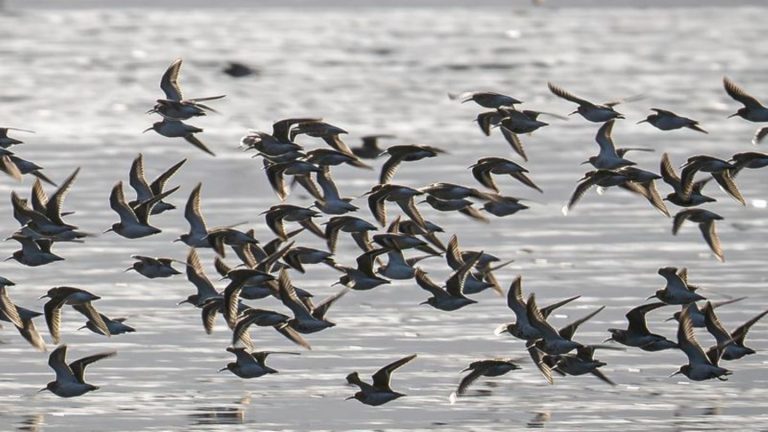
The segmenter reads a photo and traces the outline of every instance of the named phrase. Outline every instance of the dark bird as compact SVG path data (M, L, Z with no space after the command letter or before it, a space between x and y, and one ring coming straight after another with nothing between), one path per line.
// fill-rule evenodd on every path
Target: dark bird
M82 358L67 364L66 359L67 345L61 345L50 354L48 364L56 372L56 380L48 383L40 392L48 390L60 397L66 398L79 396L91 391L99 389L99 387L85 382L84 377L85 367L97 361L117 355L116 351L112 351L93 355Z
M707 134L708 132L699 126L699 122L685 117L680 116L670 111L657 108L652 108L650 109L656 113L647 116L647 118L636 123L638 124L647 122L657 128L665 131L683 128L687 128Z
M356 385L361 389L354 395L346 399L356 399L367 405L378 406L399 398L406 395L392 390L390 383L392 373L415 358L417 354L413 354L389 364L380 369L372 376L373 382L370 384L363 382L359 377L358 372L351 372L346 378L348 383Z

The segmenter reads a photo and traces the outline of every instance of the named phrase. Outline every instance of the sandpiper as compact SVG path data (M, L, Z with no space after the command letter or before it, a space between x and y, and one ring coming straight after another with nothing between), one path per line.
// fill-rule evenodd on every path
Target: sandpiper
M386 134L378 134L376 135L369 135L361 137L362 145L359 147L352 147L351 150L358 158L367 159L375 159L385 150L378 147L378 141L381 139L385 139L396 138L392 135Z
M27 266L34 267L48 264L53 262L65 260L64 258L51 252L53 242L45 239L36 240L21 234L16 233L9 238L21 243L22 249L14 252L11 257L7 258L6 261L12 259Z
M698 287L687 284L687 271L679 270L675 267L664 267L657 270L658 274L665 278L666 282L665 288L657 291L647 299L656 298L667 304L676 304L685 305L699 300L703 300L706 298L695 292Z
M331 253L335 252L339 231L351 233L356 242L361 249L365 251L370 241L367 232L377 230L376 226L360 218L352 216L335 216L325 223L326 227L325 231L325 235L328 247Z
M433 307L445 311L451 311L459 309L470 304L476 303L476 301L466 297L463 292L465 282L469 274L471 269L479 259L479 254L472 259L467 261L449 277L445 284L445 290L432 281L423 270L417 269L415 273L416 283L423 289L431 293L433 296L420 304L428 304Z
M768 122L768 109L756 98L750 95L728 78L724 76L723 81L724 87L729 96L745 106L739 109L736 113L730 115L728 118L739 116L751 122ZM764 127L757 130L752 141L754 144L758 144L768 133L768 128Z
M292 142L297 134L305 134L309 136L321 138L327 144L335 150L356 158L347 145L341 140L340 135L348 133L343 129L319 120L312 120L308 121L300 122L290 131L289 137Z
M458 396L463 396L470 385L475 381L482 376L491 377L501 376L513 370L522 369L515 362L518 360L510 359L506 360L496 359L475 361L469 364L469 366L460 372L472 371L462 378L455 393Z
M159 134L171 138L179 137L183 138L188 142L211 156L215 156L215 154L201 141L194 135L197 133L203 132L203 129L184 123L181 121L168 118L164 118L161 122L156 122L150 127L143 131L155 130Z
M679 370L671 375L683 374L690 379L696 381L700 381L715 378L722 380L726 380L725 376L730 375L732 372L718 365L722 350L719 349L710 356L706 354L696 339L688 310L688 306L686 306L681 313L677 334L679 347L685 353L688 358L688 364L681 366Z
M715 199L702 194L701 190L704 186L711 178L706 179L693 182L690 186L690 191L684 189L680 178L675 171L668 154L663 153L660 164L660 171L663 181L673 187L674 192L667 195L665 199L679 206L686 207L697 206L704 203L717 201Z
M182 273L172 267L172 263L179 261L171 258L159 258L137 255L133 255L130 257L138 261L133 263L131 267L127 268L125 271L133 270L146 277L151 279L158 278L164 278L180 274Z
M714 312L714 306L708 301L703 310L705 317L705 325L707 329L716 339L716 346L709 349L708 356L713 351L721 350L720 357L725 360L738 360L746 355L755 354L754 349L745 346L744 342L748 332L754 324L768 314L768 310L764 311L743 324L730 333L724 327Z
M10 304L14 307L8 311L12 314L14 310L19 317L21 325L17 326L16 327L21 336L31 344L34 347L40 351L46 351L46 345L43 339L39 333L33 321L34 318L42 315L42 313L33 311L16 305ZM5 312L5 308L0 307L0 321L13 322L10 316Z
M308 305L298 297L285 269L282 269L278 277L280 298L284 305L290 309L295 317L288 322L292 328L300 333L308 334L323 330L327 328L335 326L333 322L326 320L325 316L329 308L349 290L344 289L333 295L327 298L317 305Z
M148 113L157 113L168 119L177 120L184 120L196 116L202 116L209 112L215 112L215 110L199 102L220 99L226 96L223 95L199 98L184 99L178 80L183 59L179 58L174 61L166 70L161 79L160 86L166 97L165 99L158 99L156 105Z
M144 173L143 155L140 153L134 160L131 167L129 177L129 183L136 192L137 196L136 200L129 202L129 205L134 208L142 203L147 201L157 195L162 193L166 183L181 167L188 159L184 159L172 166L160 175L150 184L148 183ZM159 214L165 211L175 209L174 205L161 201L156 203L152 209L151 214Z
M659 129L665 131L683 128L687 128L707 134L708 132L699 126L699 122L685 117L680 116L670 111L657 108L652 108L650 110L656 112L645 117L647 118L636 123L638 124L647 122Z
M596 104L580 98L551 83L547 83L550 91L557 96L565 99L579 105L578 109L569 115L578 113L588 120L594 122L602 123L617 118L622 119L625 117L612 108L622 102L618 101L610 102L602 104Z
M267 374L279 373L274 369L266 366L265 362L268 355L273 354L284 354L299 355L299 353L291 352L276 352L270 351L250 352L245 348L240 348L228 347L227 351L236 355L236 362L229 362L226 367L219 370L219 372L228 370L237 376L244 379L257 378Z
M529 296L526 306L526 310L530 324L540 332L542 339L538 340L535 345L545 353L551 355L560 355L565 354L583 345L572 340L573 335L580 325L604 309L605 305L584 317L579 319L557 331L548 323L536 304L535 298L535 294L531 293Z
M618 156L614 143L611 136L613 127L615 120L612 119L603 124L598 131L596 137L596 142L598 143L600 150L598 155L590 157L585 163L589 163L597 169L609 170L613 170L628 166L635 165L635 163Z
M525 185L542 193L544 192L526 175L529 171L516 163L507 159L496 157L486 157L478 160L475 164L470 166L474 178L484 186L499 194L499 188L494 181L492 174L499 175L508 175Z
M449 93L449 99L458 99L462 103L472 101L485 108L491 108L512 107L517 104L523 104L520 100L510 96L494 92L484 91L478 91L474 92L466 92L458 94L453 94Z
M726 192L743 205L745 205L745 201L733 179L733 175L734 165L724 160L705 155L699 155L688 158L681 172L681 187L685 198L690 195L693 187L694 179L695 174L700 171L705 172L709 172L715 180Z
M202 307L208 299L215 298L221 298L223 301L223 296L215 288L209 279L205 274L197 252L195 248L190 248L186 262L186 274L188 281L192 283L196 288L196 293L191 295L185 300L182 301L178 304L189 303L197 307Z
M109 330L109 335L116 335L135 332L136 329L124 323L127 318L116 318L112 319L101 313L99 315ZM99 328L97 324L90 320L88 320L85 325L79 328L79 330L86 328L95 333L101 335L105 335ZM79 310L83 307L80 306L73 306Z
M694 208L681 211L674 215L672 231L673 235L676 235L685 220L689 220L698 224L701 232L706 242L717 259L722 262L724 261L724 256L720 240L716 232L715 221L724 219L723 217L713 212L707 210Z
M112 231L124 237L131 239L140 238L160 233L160 229L150 225L148 220L154 205L169 195L178 190L179 186L154 196L148 200L132 208L127 204L124 194L122 180L114 186L110 195L110 207L120 216L120 222L115 223L106 232Z
M309 343L295 330L290 325L290 316L268 310L256 309L248 307L243 309L239 314L237 322L233 329L232 342L233 346L239 341L252 350L253 344L248 332L249 328L253 325L264 327L272 327L277 331L294 343L307 349L311 350Z
M7 279L0 277L0 313L5 319L3 320L10 322L18 328L24 327L18 309L17 308L8 295L6 287L15 285L13 282Z
M54 343L58 344L60 339L61 309L65 304L76 306L76 310L86 316L104 335L110 336L110 331L106 324L91 303L91 302L102 298L87 291L78 288L61 286L49 289L47 293L39 298L50 298L44 306L45 316L49 331Z
M425 227L425 222L423 217L418 210L414 201L415 196L423 195L423 192L409 187L391 184L381 184L373 187L367 194L369 208L374 217L382 226L386 226L386 216L385 201L395 202L407 216L421 227Z
M357 372L350 373L346 378L348 383L356 385L361 389L355 395L347 398L347 400L356 399L367 405L378 406L406 395L392 390L390 385L391 381L391 374L397 369L414 359L418 355L414 354L396 361L385 366L380 369L372 376L373 382L369 384L362 381Z
M570 375L577 376L589 373L593 375L602 381L613 386L617 385L598 369L607 363L594 359L594 352L597 346L582 346L577 348L577 354L567 354L555 356L545 356L543 361L549 362L552 370L562 375ZM608 348L601 345L599 348Z
M40 392L48 390L60 397L76 397L91 391L99 389L99 387L85 382L84 377L85 368L90 364L102 359L117 355L116 351L107 352L93 355L82 358L67 364L66 359L67 345L61 345L50 354L48 364L56 372L56 380L48 383L46 387L40 390Z
M333 180L330 175L330 171L326 169L320 172L316 173L317 182L323 191L322 199L315 201L314 206L319 210L325 214L334 215L340 215L358 210L358 207L350 203L353 198L342 198Z
M384 284L390 284L389 280L376 275L373 267L377 257L388 252L387 248L371 249L356 258L357 268L344 266L336 266L346 274L340 277L337 283L358 291L369 290Z
M265 215L266 222L268 226L280 239L284 241L288 239L284 225L284 221L294 222L298 222L301 226L325 241L325 233L312 219L321 215L321 214L309 208L302 207L288 204L280 204L270 207L267 211L260 213Z
M513 197L498 195L493 195L491 199L483 204L483 210L498 217L505 217L516 213L521 210L530 209L527 205L520 203L521 199Z
M408 162L417 161L426 158L436 157L438 154L445 153L445 151L435 147L423 145L398 145L388 147L381 155L388 154L389 158L383 165L379 180L379 184L383 185L390 183L401 162Z
M687 304L690 305L689 314L693 327L702 328L706 326L705 321L705 313L699 308L697 303L693 302ZM714 310L722 306L741 301L748 297L740 297L720 302L711 303ZM674 313L672 317L669 318L665 321L670 321L675 320L679 322L681 311L679 311Z
M658 351L678 347L677 343L673 342L662 336L650 332L647 326L646 318L646 314L651 311L667 305L662 302L657 302L638 306L632 309L625 315L628 322L628 326L626 330L613 328L608 329L612 336L605 341L615 341L626 346L637 347L645 351Z
M768 154L757 152L745 152L734 154L729 161L734 167L731 172L734 178L739 172L745 168L754 169L762 168L768 166Z
M591 171L584 174L577 185L567 204L562 209L563 214L567 215L568 213L588 190L593 186L599 186L604 188L621 185L629 181L629 177L619 171L601 170Z

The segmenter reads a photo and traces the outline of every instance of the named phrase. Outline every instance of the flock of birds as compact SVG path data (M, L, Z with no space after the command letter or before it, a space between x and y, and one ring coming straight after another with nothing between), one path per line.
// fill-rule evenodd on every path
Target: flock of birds
M237 225L208 228L201 209L201 183L192 188L183 213L191 229L176 240L190 247L183 271L196 290L182 301L199 309L206 332L210 333L219 313L232 333L230 351L236 359L221 369L246 379L278 372L265 364L269 354L298 354L294 352L254 351L251 327L270 327L298 346L311 350L307 336L336 325L326 317L333 304L348 292L370 290L395 280L412 280L430 295L423 303L443 311L454 311L477 302L469 296L491 289L503 295L505 291L493 273L510 263L482 250L462 250L456 234L443 244L441 227L423 217L421 210L427 205L440 212L460 212L475 221L487 221L488 215L504 218L528 207L517 198L502 195L497 181L507 177L542 193L524 166L503 157L484 157L469 167L482 189L440 181L418 189L393 183L399 168L445 153L440 148L423 145L395 145L379 149L379 142L390 135L365 136L361 147L349 148L341 138L345 130L316 118L292 118L274 122L271 132L251 131L241 141L242 147L262 158L265 174L280 202L262 213L275 238L265 243L254 238L254 230L238 230ZM627 312L627 329L607 329L611 336L601 344L586 344L573 339L579 326L603 310L603 306L562 328L556 329L546 320L554 310L578 299L579 295L539 308L534 293L524 297L520 275L511 283L505 298L516 320L495 329L525 341L532 362L551 385L554 376L591 374L614 386L614 382L599 370L605 364L594 357L598 349L621 349L609 341L646 351L682 350L689 360L676 371L692 380L723 379L732 372L720 364L755 352L744 344L748 331L768 310L729 332L717 317L714 309L743 299L711 304L689 282L686 268L665 267L658 270L667 285L648 298L657 301L640 305ZM699 206L715 200L702 192L712 178L741 205L746 203L734 180L740 170L768 166L768 154L752 152L734 154L728 161L704 155L689 157L678 176L667 153L661 156L660 174L640 169L626 157L628 152L648 149L616 148L611 134L615 122L625 117L614 109L620 102L594 104L550 83L550 92L579 106L573 113L600 125L596 138L600 152L583 163L595 168L584 174L563 211L570 211L591 187L619 187L641 196L666 217L671 215L666 202L683 208L673 218L673 235L687 221L696 222L716 259L725 259L714 223L722 217ZM17 157L8 149L21 141L7 135L22 129L0 128L1 169L16 179L28 173L36 176L28 199L12 191L13 216L22 227L10 237L22 245L10 258L26 266L40 266L64 259L52 251L56 242L86 242L89 235L63 219L74 212L64 210L64 200L78 176L79 167L48 196L42 182L57 186L34 164ZM95 309L100 297L81 288L62 286L48 289L42 314L15 304L9 294L14 283L0 277L0 319L11 323L33 347L44 352L46 345L33 320L43 314L53 344L60 344L62 311L68 305L86 317L85 327L99 335L114 336L135 330L121 318L110 318ZM187 160L181 160L150 182L145 176L143 155L139 154L130 167L129 183L137 198L127 200L122 181L114 185L108 200L120 219L106 231L133 240L162 232L150 223L150 216L176 209L164 200L180 188L165 186ZM180 137L211 156L215 154L198 138L202 130L184 122L214 111L207 103L225 96L184 99L178 80L182 62L179 58L163 74L160 87L166 95L150 111L163 117L149 129L167 137ZM470 92L448 97L488 108L475 119L486 136L497 128L524 162L528 159L520 136L548 125L539 118L558 115L516 108L522 102L510 96L489 92ZM78 396L99 388L85 381L84 372L89 364L116 355L115 351L95 354L67 363L67 345L59 345L48 358L57 378L44 388L61 397ZM377 183L365 194L373 220L351 215L363 212L338 190L332 175L333 167L343 164L365 170L374 169L364 161L386 156ZM379 369L368 384L354 371L345 380L360 389L351 397L369 405L381 405L405 395L391 388L391 373L417 358L413 353ZM338 270L340 290L317 303L311 293L293 285L290 274L320 264ZM479 377L495 377L520 368L517 359L483 359L469 364L451 400L455 402ZM754 122L768 122L768 108L725 77L725 92L745 106L732 115ZM135 255L130 270L152 279L180 275L174 259ZM672 318L679 322L676 341L649 331L645 315L668 304L682 307ZM663 131L685 128L707 134L697 121L655 107L644 121ZM341 233L348 233L361 252L353 267L337 263L334 256ZM204 272L198 251L201 247L215 250L215 269L230 282L219 292ZM435 281L418 264L421 260L443 256L452 274L444 281ZM315 199L306 207L284 203L296 183ZM272 296L280 300L289 313L263 309L244 303ZM295 238L306 230L327 244L326 250L297 245ZM300 134L319 139L329 146L309 150L295 141ZM714 344L704 350L693 329L703 326L714 338ZM663 199L654 181L661 179L674 189ZM222 260L230 248L240 261L235 267ZM401 212L396 218L388 217L387 203L395 203ZM755 143L768 136L768 126L756 132ZM321 225L315 220L328 217Z

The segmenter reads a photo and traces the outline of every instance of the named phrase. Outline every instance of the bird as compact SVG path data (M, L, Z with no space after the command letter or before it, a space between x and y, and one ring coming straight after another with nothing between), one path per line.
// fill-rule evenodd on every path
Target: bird
M720 262L724 262L724 255L719 237L716 232L715 221L724 219L723 217L711 211L703 209L694 208L680 211L674 216L673 221L672 234L676 235L683 223L687 220L697 223L702 234L706 242L715 256Z
M187 159L183 159L169 168L156 178L151 184L147 181L144 171L143 155L139 153L132 163L129 176L129 182L132 188L136 191L137 199L128 203L133 208L163 192L166 183L185 163ZM162 201L158 201L152 209L151 214L159 214L169 210L175 209L174 205Z
M358 210L357 206L351 204L352 198L342 198L330 174L330 170L323 170L316 173L317 184L321 187L323 193L321 199L315 201L314 206L324 214L333 215L340 215Z
M23 327L23 323L17 308L8 295L6 287L16 285L13 282L4 278L0 278L0 313L6 319L4 320L10 322L18 328Z
M33 319L44 314L39 312L33 311L11 303L7 308L8 313L6 313L6 307L0 307L0 321L13 322L11 314L15 311L20 320L20 325L14 325L22 337L29 342L32 346L40 351L46 351L46 346L45 342L39 333L33 321ZM13 305L13 309L9 307Z
M583 323L604 309L605 305L584 317L579 319L557 331L548 323L536 303L535 298L535 294L531 293L526 304L527 315L531 325L541 333L541 339L537 341L535 345L545 353L551 355L562 355L582 346L582 344L572 340L573 335L578 327Z
M140 238L160 233L161 230L149 224L149 218L151 214L153 206L167 196L178 190L178 186L154 196L148 200L132 208L128 204L125 199L122 180L113 187L110 197L110 207L120 216L120 222L114 223L106 232L112 231L126 238L131 239Z
M470 371L471 372L462 378L455 393L456 396L463 396L471 384L479 378L483 376L488 377L492 377L501 376L511 371L522 369L514 362L517 360L509 359L505 360L499 359L490 359L488 360L481 360L470 363L462 372Z
M389 147L380 154L383 155L389 155L389 159L383 164L379 179L379 184L384 185L390 183L399 166L403 162L410 162L417 161L422 159L435 157L446 152L436 147L421 145L396 145Z
M562 209L563 214L567 215L570 211L591 186L598 186L604 188L621 185L630 180L628 176L620 171L601 170L587 172L579 181L567 204Z
M689 309L689 313L693 327L702 328L706 326L704 313L698 306L697 302L687 303L691 306ZM711 303L714 309L733 303L741 301L748 297L739 297L719 302ZM679 322L681 311L679 311L674 313L672 317L669 318L665 321L670 321L675 320Z
M395 135L385 134L375 134L373 135L368 135L361 137L361 146L351 148L352 153L359 158L364 159L376 159L384 150L379 147L378 143L380 139L388 139L395 138Z
M618 155L611 135L615 120L611 119L603 124L598 131L596 136L596 140L599 146L600 150L598 155L590 157L585 163L589 163L596 168L602 170L615 170L624 167L635 165L635 163L623 158Z
M87 291L78 288L63 286L50 288L46 294L40 297L41 299L46 297L51 298L44 304L44 312L49 331L54 343L58 345L60 338L61 314L61 308L66 304L72 305L90 321L104 334L110 336L110 331L106 324L94 307L91 302L102 298Z
M498 157L486 157L480 159L474 164L470 166L473 175L475 179L487 188L499 194L499 190L494 180L492 175L508 175L526 186L534 189L543 194L543 190L539 187L526 175L529 171L523 167L516 163L507 159Z
M581 114L584 118L592 122L602 123L616 118L621 119L625 118L622 114L616 111L613 107L621 103L621 101L615 101L602 104L595 104L584 99L579 98L574 95L555 85L550 82L548 85L549 90L557 96L579 105L576 111L569 114Z
M392 184L380 184L373 187L367 194L369 208L375 219L381 226L385 226L387 217L385 205L385 201L395 202L408 217L420 227L425 228L425 222L414 201L414 197L425 194L419 190L404 186Z
M112 319L101 313L99 315L109 330L109 335L116 335L135 332L135 328L125 324L126 318L116 318ZM95 322L88 320L85 325L79 328L79 330L86 328L99 335L104 335L104 333L100 330ZM77 309L80 306L76 306Z
M762 312L749 320L730 333L726 330L714 312L714 306L708 301L703 310L705 317L705 326L710 334L714 336L717 344L708 351L708 355L714 355L713 351L721 350L720 357L724 360L738 360L746 355L755 354L755 351L744 344L745 339L750 328L767 314L768 310Z
M720 380L726 380L725 376L733 374L732 372L719 366L720 355L722 354L722 347L719 347L709 355L706 354L696 339L688 310L689 306L685 306L681 314L677 334L679 347L685 353L688 358L688 364L681 366L672 376L679 374L683 374L691 380L700 381L716 378Z
M8 136L9 131L16 131L30 133L36 133L33 131L24 129L9 127L0 127L0 147L6 149L10 147L16 145L21 144L24 142L17 139Z
M466 297L463 292L465 282L469 274L472 267L476 264L481 255L475 255L472 259L468 260L448 278L443 289L431 280L422 269L417 268L415 272L416 283L423 289L431 293L433 296L420 304L427 304L437 309L445 311L453 311L474 303L476 303L476 301Z
M391 385L391 374L396 370L414 359L418 356L414 354L409 356L402 358L383 367L376 372L372 377L372 385L362 381L356 371L349 374L346 378L348 383L356 385L361 389L352 396L347 398L347 400L356 399L367 405L378 406L399 398L406 395L392 390Z
M187 280L194 285L196 289L196 293L189 296L177 304L189 303L200 308L211 298L219 298L223 300L223 295L218 292L204 272L199 256L196 249L193 246L188 253L186 261L186 272Z
M153 125L142 132L146 132L152 130L163 136L171 138L178 137L184 138L188 142L204 152L215 157L215 153L210 150L201 140L194 135L197 133L203 132L203 129L187 124L179 120L172 119L165 117L162 121L153 123Z
M491 108L512 107L523 102L513 97L495 92L485 91L477 91L473 92L466 92L458 94L449 93L449 99L455 100L459 99L461 103L472 101L485 108Z
M752 122L768 122L768 109L756 98L748 93L728 78L724 76L723 81L725 90L730 97L745 105L727 118L738 116ZM759 144L768 133L768 127L764 127L757 130L752 140L753 144Z
M270 351L250 352L245 348L228 347L227 351L236 355L236 362L229 362L226 367L219 370L219 372L228 370L237 376L244 379L257 378L267 374L271 374L278 373L278 371L266 365L265 362L268 355L273 354L282 354L299 355L299 353L291 352L280 352Z
M521 199L513 197L498 195L493 195L491 199L483 204L483 210L498 217L505 217L516 213L519 211L529 209L527 205L520 203Z
M23 248L13 252L12 256L5 260L13 259L26 266L35 267L48 264L53 262L65 260L64 258L50 251L54 242L50 240L41 239L37 240L15 232L10 238L20 243Z
M656 113L648 115L645 120L637 121L637 124L646 122L661 130L665 131L683 128L687 128L707 134L708 132L699 126L699 122L685 117L680 116L670 111L657 108L652 108L650 109Z
M745 206L745 201L733 179L733 172L735 166L724 160L710 156L704 155L697 155L689 158L683 166L681 173L681 186L682 192L685 197L692 193L695 174L700 171L710 173L712 177L724 190L741 204Z
M674 191L666 196L665 200L682 207L690 207L716 201L715 199L702 194L701 191L704 186L710 179L709 178L691 183L690 187L684 189L680 178L675 171L670 159L668 153L663 153L660 164L660 171L663 181L673 187Z
M325 232L311 219L322 215L310 208L303 207L287 204L281 204L270 207L267 211L260 213L265 215L266 222L268 226L281 240L286 241L288 238L284 225L284 221L294 222L298 222L301 226L325 241Z
M182 273L172 267L172 263L179 261L171 258L159 258L137 255L133 255L130 257L136 260L129 269L128 267L125 271L133 270L142 275L150 279L159 278L165 278Z
M48 390L58 396L66 398L80 396L91 391L98 390L100 387L84 382L84 376L85 368L92 363L107 358L117 355L116 351L105 352L81 358L68 364L66 362L67 345L61 345L51 352L48 363L56 374L56 380L48 383L46 387L40 390L40 392Z
M388 248L380 248L367 251L356 258L357 267L336 266L345 273L336 284L340 284L357 291L369 290L385 284L390 284L389 280L379 276L375 272L373 267L377 257L388 252Z
M349 232L360 248L365 251L370 241L368 231L373 231L378 230L376 226L360 218L353 216L343 215L345 216L333 216L329 221L324 223L326 227L324 232L329 252L334 253L335 251L339 232Z
M675 267L663 267L658 269L657 273L661 276L665 278L666 282L665 288L656 291L655 294L646 299L657 298L666 304L674 304L685 305L700 300L705 300L705 298L694 291L699 288L688 284L687 279L687 270L683 269L679 270Z
M226 96L224 95L209 97L185 99L178 81L182 63L182 59L180 58L175 60L165 71L161 79L160 86L166 97L165 99L157 99L155 107L147 112L150 113L157 113L167 119L176 120L185 120L193 117L206 115L206 112L214 112L216 111L212 108L199 102L220 99Z
M299 299L293 286L288 276L287 270L282 269L279 274L278 278L280 298L284 305L292 311L295 317L289 321L289 325L295 330L300 333L308 334L323 330L327 328L335 326L335 323L327 320L325 316L329 308L344 295L349 291L346 288L327 298L317 305L308 304Z
M645 351L658 351L666 349L677 348L677 343L669 340L663 336L656 334L650 332L647 326L646 314L651 311L667 305L661 301L638 306L632 309L625 315L628 322L628 326L626 330L613 328L608 329L612 336L605 341L614 341L627 346L638 347Z
M192 190L186 203L184 216L190 226L189 232L181 235L177 240L182 242L191 247L213 247L208 238L209 231L201 210L201 192L202 184L200 181Z
M615 383L598 369L607 363L594 359L594 352L596 348L609 348L606 346L582 346L577 348L577 354L568 354L553 356L545 356L543 361L549 362L552 370L562 375L570 375L577 376L589 373L593 375L602 381L615 387Z
M739 172L745 168L754 169L762 168L768 165L768 154L757 152L745 152L732 155L731 159L729 161L734 167L731 172L734 178Z

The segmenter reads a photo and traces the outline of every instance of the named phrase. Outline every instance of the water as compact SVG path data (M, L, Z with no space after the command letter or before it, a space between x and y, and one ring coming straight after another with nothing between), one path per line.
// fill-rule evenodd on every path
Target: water
M13 150L37 163L57 182L81 165L83 169L64 205L77 213L67 219L87 232L100 233L118 219L108 206L109 189L119 180L126 181L131 160L142 151L150 178L184 157L190 159L170 183L183 187L168 200L182 209L192 187L203 181L202 210L211 227L246 221L264 242L273 237L258 214L277 202L257 161L238 150L238 140L249 128L269 130L273 120L314 115L348 130L351 146L365 133L397 134L391 143L424 143L449 151L430 163L402 164L394 181L416 187L440 180L475 185L467 166L485 155L515 158L499 133L484 138L472 121L479 107L448 100L447 92L485 89L508 93L526 102L524 107L566 114L573 106L547 92L547 80L595 102L642 94L646 99L618 107L628 117L613 128L617 146L651 146L657 152L632 154L641 168L657 171L660 154L667 150L676 165L697 152L723 157L753 149L749 142L756 125L726 117L739 107L722 91L722 76L729 76L755 95L768 95L764 74L766 53L757 8L588 9L528 8L371 8L200 10L21 10L0 17L2 124L37 130L37 134L15 134L27 142ZM126 269L132 254L185 258L186 248L171 241L188 228L180 210L152 218L163 234L135 241L104 233L81 244L57 244L54 250L67 260L31 270L12 261L1 264L0 273L17 283L10 295L20 305L41 310L44 290L57 285L79 286L104 297L95 305L108 316L125 316L138 333L107 338L77 330L83 319L69 308L64 313L62 334L71 359L115 348L119 356L91 365L86 378L102 389L71 401L35 392L53 378L45 353L34 352L7 324L0 332L0 420L3 430L460 430L473 431L543 427L552 430L757 429L766 423L768 325L758 322L747 341L759 354L726 365L734 371L728 382L691 383L668 376L686 360L681 352L600 351L603 371L618 384L614 389L589 376L559 378L549 387L528 360L522 342L492 334L497 325L513 320L504 299L488 292L475 296L479 303L450 314L417 305L428 296L409 281L345 296L328 313L336 328L307 336L314 349L299 356L273 356L268 362L281 373L248 381L217 371L234 358L224 350L231 337L220 320L213 335L204 334L197 309L175 305L193 291L184 277L150 281ZM522 273L524 293L536 292L540 304L575 295L583 297L557 312L551 322L558 327L605 304L606 309L578 330L577 340L598 344L608 336L605 328L625 326L624 314L664 284L655 271L662 266L689 267L690 279L715 300L746 295L749 300L717 310L730 330L768 307L764 267L766 254L765 189L761 171L744 171L737 180L750 205L743 208L716 187L707 191L719 201L708 208L726 217L718 226L727 262L715 262L695 226L686 224L674 238L670 222L643 200L620 191L587 194L567 218L559 212L585 168L578 164L596 151L595 125L574 116L523 138L531 162L525 164L544 195L504 178L497 181L505 194L529 199L531 209L486 225L424 208L424 215L458 236L462 248L479 249L516 262L496 274L504 287ZM143 114L161 94L158 85L161 73L176 57L183 57L182 86L188 96L228 95L213 105L222 113L191 122L205 129L201 139L219 156L212 159L185 142L141 131L157 119ZM413 352L419 357L393 375L393 387L409 396L377 409L344 399L355 392L343 379L353 369L366 377L382 365ZM489 357L519 357L524 369L493 380L479 380L455 406L447 402L468 362ZM701 121L709 136L686 130L663 133L646 124L635 125L652 107L666 108ZM341 166L333 171L343 195L359 196L370 188L378 174ZM322 298L335 292L335 271L314 265L306 275L294 274L295 283ZM252 330L258 349L289 350L293 347L272 330ZM674 338L676 324L663 321L677 309L669 306L648 315L651 330ZM233 59L258 68L257 76L234 80L220 72ZM341 237L337 261L352 265L357 252L350 238ZM7 177L0 184L0 194L28 193L32 180L17 184ZM4 236L16 230L8 198L0 201ZM444 260L430 259L423 265L437 281L448 276ZM312 201L296 189L287 202L306 205ZM200 251L207 270L214 279L211 251ZM9 256L18 245L0 242L0 256ZM318 239L302 233L300 243L322 248ZM277 301L267 300L258 306L283 310ZM366 201L360 199L361 216L368 218ZM299 141L313 148L317 140L304 137ZM698 338L707 346L712 340L701 331Z

